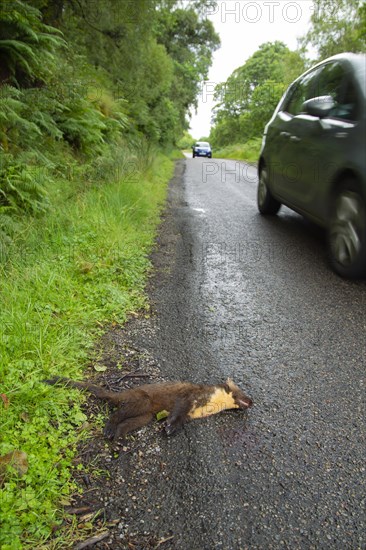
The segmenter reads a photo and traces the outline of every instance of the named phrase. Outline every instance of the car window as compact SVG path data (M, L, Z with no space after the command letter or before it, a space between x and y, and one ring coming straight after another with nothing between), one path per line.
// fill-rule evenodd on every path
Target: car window
M331 96L336 104L329 115L330 117L349 120L356 120L359 109L359 102L356 89L352 77L351 73L346 71L342 64L338 62L333 62L325 65L321 70L316 87L316 96Z
M288 113L294 116L301 113L303 104L307 99L311 99L314 95L315 79L319 71L318 69L303 76L299 81L295 83L282 109Z

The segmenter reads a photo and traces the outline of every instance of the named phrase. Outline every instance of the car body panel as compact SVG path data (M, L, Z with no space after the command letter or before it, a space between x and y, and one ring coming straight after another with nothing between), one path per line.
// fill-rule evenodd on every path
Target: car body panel
M201 156L211 158L212 156L212 149L209 143L207 142L196 142L192 147L192 153L193 157L197 156Z
M359 183L363 197L366 198L366 56L353 54L340 54L322 62L302 75L292 83L280 101L271 119L265 129L259 163L259 171L264 162L269 173L269 187L272 195L282 203L320 224L326 226L329 220L330 204L334 187L344 174L350 174ZM347 99L351 97L355 105L355 112L351 112L353 107L346 103L337 105L337 111L321 118L304 112L291 114L285 110L291 106L292 97L296 97L296 91L303 87L310 97L316 97L322 86L322 78L331 72L343 74L342 86L337 91Z

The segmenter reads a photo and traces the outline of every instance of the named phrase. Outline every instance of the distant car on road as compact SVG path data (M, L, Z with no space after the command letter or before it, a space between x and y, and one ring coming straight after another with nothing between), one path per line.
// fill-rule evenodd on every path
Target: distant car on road
M211 158L212 158L212 149L209 143L207 142L196 142L192 147L192 154L193 158L200 156Z
M263 214L276 214L282 203L327 229L327 241L332 268L339 274L346 277L358 277L366 275L366 55L345 53L327 59L306 72L293 82L285 93L265 129L258 167L259 177L257 200L259 211Z

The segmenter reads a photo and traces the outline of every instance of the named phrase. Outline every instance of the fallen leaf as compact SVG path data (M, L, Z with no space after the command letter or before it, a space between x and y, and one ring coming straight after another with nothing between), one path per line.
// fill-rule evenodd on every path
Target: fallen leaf
M157 420L159 421L168 417L169 416L169 412L165 410L159 411L156 415Z
M98 372L102 372L106 371L108 367L103 365L94 365L94 370Z
M5 409L9 409L8 408L10 404L10 402L7 396L5 395L7 394L0 394L0 396L3 402Z
M84 262L80 263L79 268L81 272L81 273L86 274L90 272L94 267L94 264L86 261L87 262Z
M0 456L0 474L4 474L9 466L13 467L16 472L21 476L25 474L28 470L28 458L26 453L18 450L14 450L6 454L7 455Z

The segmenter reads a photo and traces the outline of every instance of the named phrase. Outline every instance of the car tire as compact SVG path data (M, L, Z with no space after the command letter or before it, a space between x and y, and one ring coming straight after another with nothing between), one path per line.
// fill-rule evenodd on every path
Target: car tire
M327 242L330 261L331 265L335 272L343 277L350 278L360 278L366 276L366 200L356 181L352 180L348 180L338 187L331 204L330 218L327 231Z
M259 212L264 215L275 215L280 210L281 204L278 200L273 197L268 187L268 172L266 166L262 166L260 171L257 192L257 204Z

